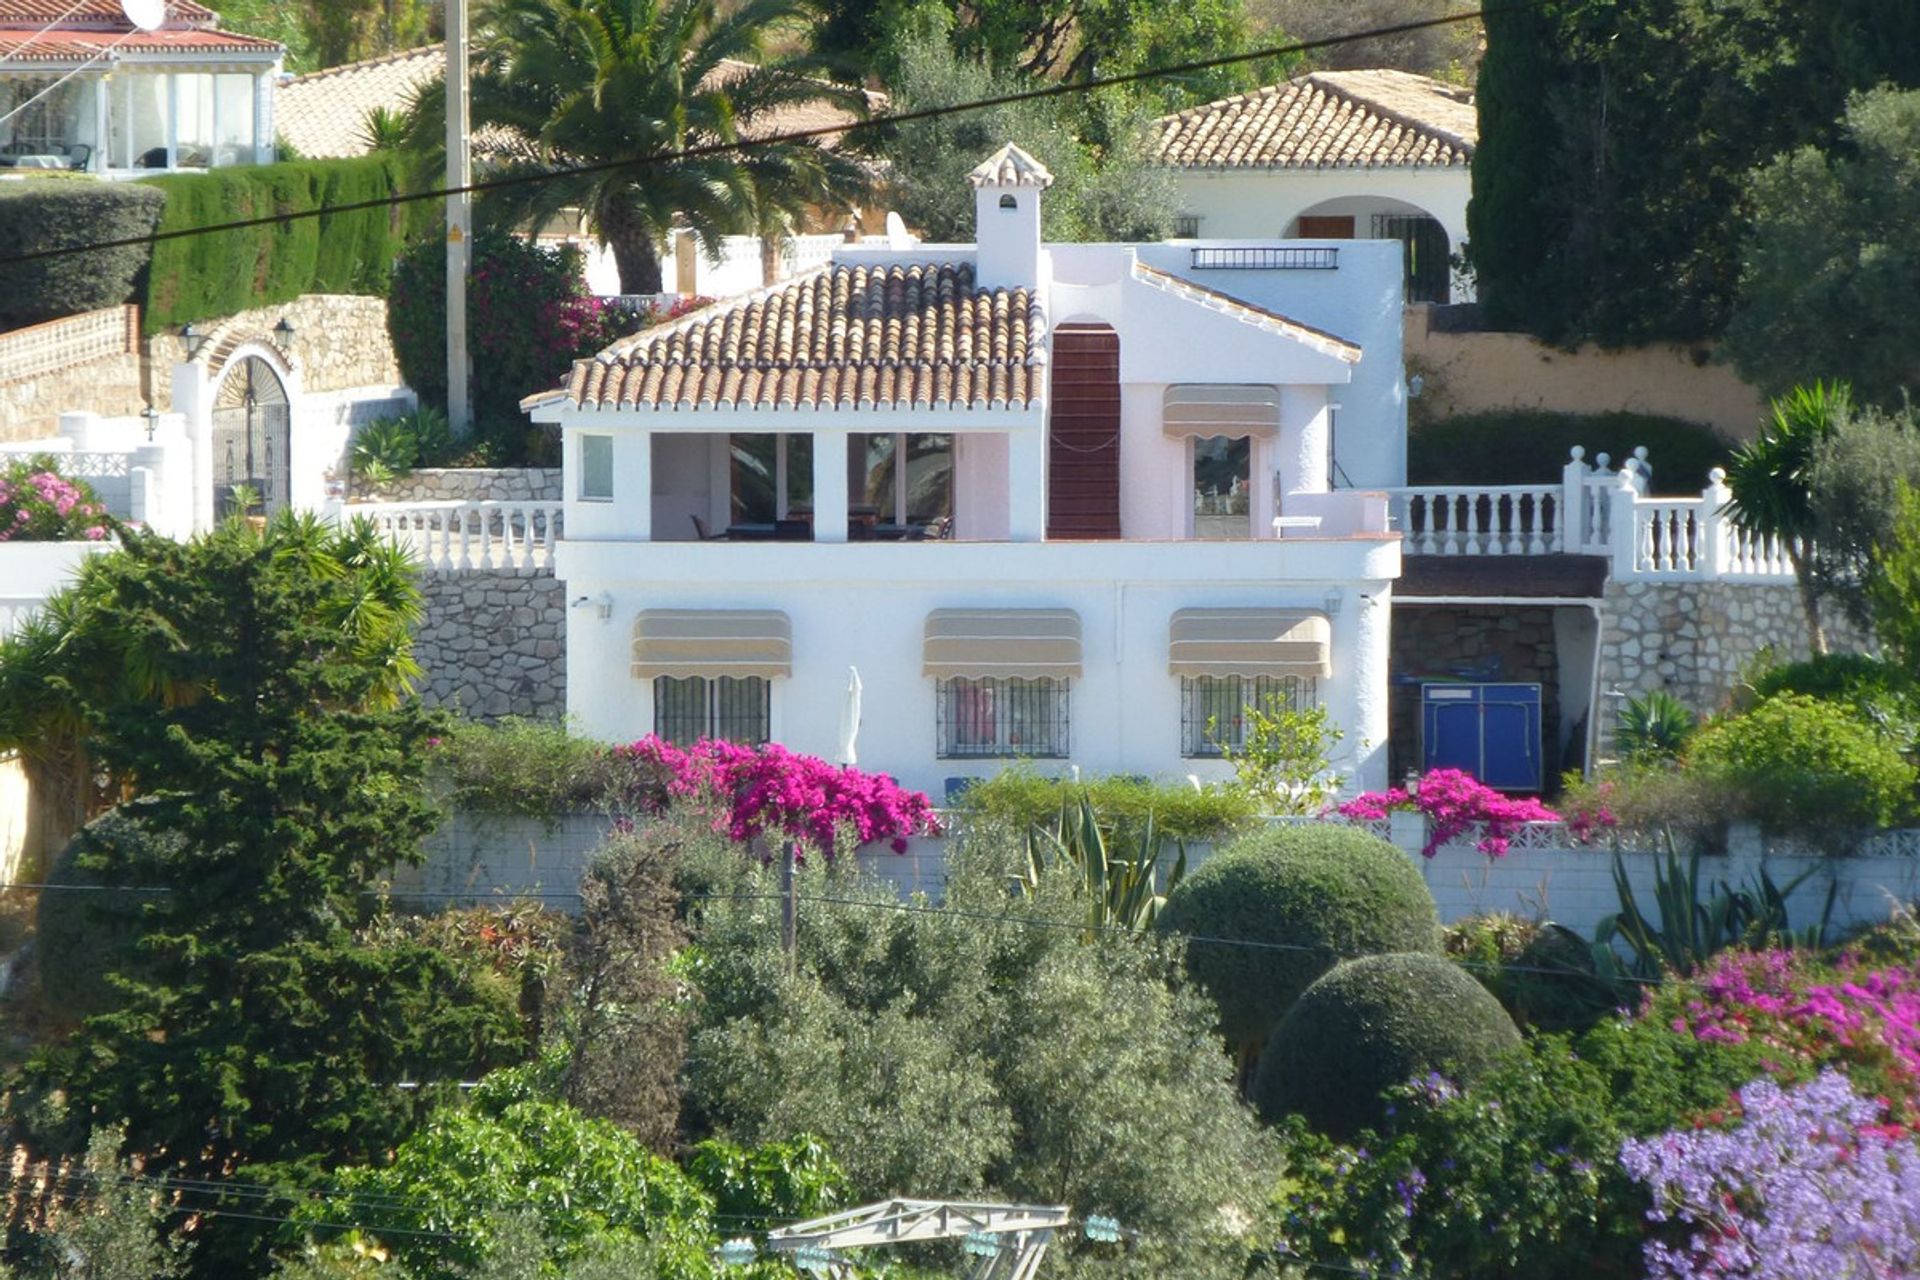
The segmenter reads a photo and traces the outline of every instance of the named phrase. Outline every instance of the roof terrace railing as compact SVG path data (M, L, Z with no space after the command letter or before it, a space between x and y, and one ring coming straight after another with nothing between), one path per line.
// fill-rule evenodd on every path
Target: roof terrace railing
M1195 247L1191 249L1190 268L1196 270L1223 269L1246 270L1337 270L1338 247L1290 247L1268 246L1264 247Z

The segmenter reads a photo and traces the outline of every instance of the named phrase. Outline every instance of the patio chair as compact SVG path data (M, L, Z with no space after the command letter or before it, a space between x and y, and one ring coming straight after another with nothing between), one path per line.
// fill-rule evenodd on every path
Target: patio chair
M69 148L67 153L70 171L83 171L87 169L94 149L88 144L75 144Z
M718 534L713 533L704 518L698 515L689 515L695 529L699 541L707 541L728 540L728 534L724 531Z

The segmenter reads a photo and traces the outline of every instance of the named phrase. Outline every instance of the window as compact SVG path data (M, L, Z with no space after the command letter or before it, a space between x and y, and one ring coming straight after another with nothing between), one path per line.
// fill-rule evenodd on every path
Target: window
M1200 215L1180 214L1175 217L1174 237L1190 239L1198 237L1201 221Z
M580 440L580 471L579 498L583 501L611 501L613 497L613 441L611 436L599 435L581 435Z
M938 757L943 758L1065 758L1069 752L1069 717L1070 679L1053 677L952 678L936 682Z
M1237 749L1244 745L1248 708L1304 710L1317 702L1316 681L1310 677L1183 676L1181 683L1182 718L1181 723L1182 755L1187 758L1219 758L1224 745Z
M761 677L659 677L654 680L654 733L682 748L702 738L714 738L758 746L770 739L770 681Z
M1247 538L1251 537L1250 479L1251 443L1248 437L1211 436L1194 438L1192 476L1194 511L1193 537L1198 538Z
M1298 239L1354 239L1356 233L1354 216L1350 215L1335 216L1301 216L1298 220Z
M1449 239L1443 226L1431 217L1388 214L1375 214L1372 219L1372 236L1377 239L1397 239L1403 244L1403 281L1407 301L1446 304L1449 300L1451 273Z

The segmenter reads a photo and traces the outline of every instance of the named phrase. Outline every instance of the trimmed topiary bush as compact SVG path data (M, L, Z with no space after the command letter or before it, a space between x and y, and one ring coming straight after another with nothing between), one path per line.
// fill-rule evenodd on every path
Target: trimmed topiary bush
M1192 942L1186 951L1189 970L1219 1007L1221 1029L1229 1043L1247 1050L1259 1045L1308 986L1343 958L1389 952L1439 952L1439 926L1435 902L1412 861L1396 847L1357 827L1328 823L1269 827L1236 841L1189 876L1170 895L1155 924L1162 932L1275 944L1274 949Z
M1446 958L1425 953L1369 956L1340 964L1306 990L1268 1040L1254 1084L1252 1100L1269 1123L1298 1112L1318 1131L1341 1140L1385 1121L1383 1091L1436 1071L1455 1083L1470 1083L1522 1042L1517 1028L1496 999L1467 973Z
M160 193L139 184L110 183L76 177L58 176L0 183L0 243L10 255L141 237L154 232L166 200ZM0 265L0 331L132 302L151 251L145 243Z

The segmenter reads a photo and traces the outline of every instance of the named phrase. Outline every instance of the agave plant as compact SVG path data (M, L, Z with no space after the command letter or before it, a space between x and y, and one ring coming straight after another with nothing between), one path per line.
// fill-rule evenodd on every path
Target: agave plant
M1791 923L1788 899L1815 871L1811 868L1781 888L1763 867L1749 885L1738 890L1722 879L1716 890L1700 877L1700 854L1696 848L1683 863L1669 834L1663 864L1655 867L1654 903L1660 920L1657 925L1642 911L1619 852L1614 855L1613 874L1621 910L1604 918L1596 928L1594 946L1595 964L1603 974L1651 980L1667 974L1691 975L1717 953L1732 947L1813 949L1825 944L1838 886L1831 882L1819 921L1796 930ZM1614 946L1616 938L1625 944L1632 958L1624 964Z
M1187 864L1184 844L1175 840L1176 856L1162 881L1158 866L1166 838L1161 835L1150 812L1137 832L1105 831L1091 802L1082 795L1077 804L1065 803L1054 826L1033 825L1027 833L1025 867L1016 878L1018 888L1026 897L1036 895L1043 880L1062 870L1071 870L1077 880L1077 895L1083 902L1088 936L1106 929L1144 930L1151 927L1169 892L1183 880ZM1114 847L1123 837L1128 841L1125 849Z
M1616 744L1623 755L1632 760L1650 762L1677 758L1698 726L1697 718L1684 704L1663 690L1653 690L1643 697L1629 699L1617 717Z

